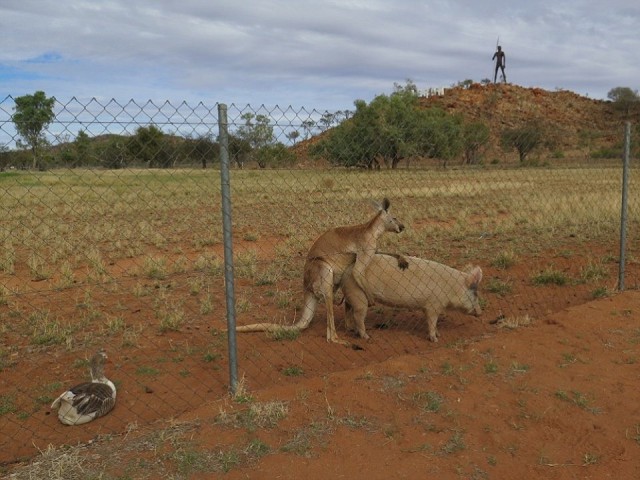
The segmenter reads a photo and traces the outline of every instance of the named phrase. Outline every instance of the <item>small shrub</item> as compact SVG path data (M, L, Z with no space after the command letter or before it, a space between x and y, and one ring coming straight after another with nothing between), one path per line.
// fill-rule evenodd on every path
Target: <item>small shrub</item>
M496 374L498 371L498 364L493 361L490 361L485 364L484 369L485 373L488 374Z
M513 251L502 251L492 260L491 265L496 268L504 270L508 269L516 263L516 257Z
M167 265L167 260L163 257L147 257L144 262L144 273L148 278L156 280L162 280L167 278L168 274Z
M510 282L504 281L497 278L491 278L487 283L485 287L486 291L497 294L501 296L507 295L507 294L511 293L512 289Z
M156 306L155 314L159 321L159 326L160 332L165 333L169 331L178 331L185 320L186 316L185 312L180 303L165 301L163 304Z
M222 357L222 355L218 353L214 353L208 352L204 354L203 359L205 362L210 363Z
M604 298L609 296L609 290L605 287L598 287L593 291L591 295L593 299L595 299Z
M152 367L146 366L141 366L136 369L136 373L137 375L150 376L157 376L160 372L160 371Z
M296 329L285 329L281 329L275 330L271 332L268 332L268 336L272 339L278 341L292 341L297 339L300 335L300 330Z
M11 396L2 395L0 398L0 416L10 413L16 412L16 408L14 400Z
M568 283L568 277L564 273L554 269L553 267L549 267L541 272L533 276L532 280L534 285L556 285L560 286L564 285Z
M36 345L46 345L63 344L70 348L73 342L73 329L69 326L63 326L60 322L55 319L50 318L50 313L47 311L35 311L29 317L29 322L31 323L32 331L31 335L32 343Z
M464 442L462 432L456 431L448 441L444 444L442 448L442 452L446 454L451 454L460 451L465 450L466 446Z
M254 242L258 240L259 239L259 235L257 233L253 232L247 232L242 236L243 240L251 242Z
M304 372L302 368L298 366L291 366L283 369L282 372L285 376L301 376L305 373Z
M429 412L435 413L439 412L441 407L444 402L444 398L437 392L431 391L426 392L418 392L413 395L413 399L418 403L424 411Z
M581 278L584 282L595 281L600 280L604 278L608 275L608 271L606 267L601 263L590 262L582 268L581 273Z

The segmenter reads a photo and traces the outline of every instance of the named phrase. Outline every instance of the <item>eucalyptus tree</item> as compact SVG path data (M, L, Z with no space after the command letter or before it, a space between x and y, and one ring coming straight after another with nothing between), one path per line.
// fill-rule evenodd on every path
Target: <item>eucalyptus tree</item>
M48 98L44 91L37 91L32 95L26 95L15 98L15 112L12 116L12 121L15 125L16 131L22 139L15 142L19 148L30 148L32 155L32 168L36 169L43 166L40 163L40 152L42 148L49 144L43 132L56 117L53 110L55 103L55 97Z

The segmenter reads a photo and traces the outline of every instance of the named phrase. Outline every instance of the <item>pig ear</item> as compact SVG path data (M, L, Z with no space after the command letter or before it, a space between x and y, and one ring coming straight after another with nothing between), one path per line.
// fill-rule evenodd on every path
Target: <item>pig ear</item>
M479 284L482 279L482 272L481 267L477 266L469 271L468 272L465 281L467 288L477 289Z

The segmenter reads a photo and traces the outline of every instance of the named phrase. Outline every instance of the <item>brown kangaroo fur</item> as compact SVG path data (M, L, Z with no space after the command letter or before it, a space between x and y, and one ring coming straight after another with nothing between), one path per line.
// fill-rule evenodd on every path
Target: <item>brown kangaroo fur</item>
M423 310L427 319L429 339L434 342L438 341L437 321L440 314L447 308L452 307L477 315L482 313L477 294L478 286L482 278L482 271L479 266L464 272L439 263L415 257L403 256L409 266L405 269L399 268L396 256L376 254L370 261L365 274L370 294L379 303L392 306L419 309ZM356 330L360 337L369 339L364 323L368 307L367 297L347 270L344 275L342 287L345 298L345 322L348 330Z
M289 330L302 330L307 328L312 320L319 300L324 299L327 313L327 341L348 345L348 342L339 339L336 332L333 306L334 294L341 282L343 274L348 267L352 268L351 277L359 289L365 292L369 291L364 273L369 262L376 252L377 242L381 235L386 232L401 233L405 227L389 213L390 202L386 197L378 208L377 214L369 221L360 225L338 227L327 231L318 237L307 254L303 277L304 303L303 312L299 321L289 326L270 323L262 323L240 326L235 330L242 332ZM397 265L403 265L403 258L396 258ZM373 297L368 298L373 302Z

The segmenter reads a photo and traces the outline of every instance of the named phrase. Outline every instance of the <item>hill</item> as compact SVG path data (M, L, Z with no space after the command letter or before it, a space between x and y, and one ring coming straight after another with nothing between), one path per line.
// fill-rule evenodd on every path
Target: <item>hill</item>
M539 88L528 88L507 84L493 84L483 85L475 83L468 88L458 87L445 90L444 96L421 97L420 104L423 108L438 107L449 113L459 114L468 120L480 120L488 125L493 136L497 136L502 129L518 127L531 120L539 120L557 134L561 146L568 147L584 145L588 140L598 138L602 143L620 142L620 125L622 120L609 101L591 99L566 90L560 90L552 92Z
M612 102L588 98L566 90L549 91L539 88L527 88L509 84L481 84L475 83L468 86L461 86L445 89L444 94L418 98L420 108L438 108L449 114L461 116L464 122L481 122L488 126L490 133L490 141L484 148L482 156L485 162L509 163L519 161L515 152L505 152L500 145L501 134L507 129L519 128L533 121L543 130L544 148L538 149L532 159L545 161L549 158L580 162L596 158L620 158L624 117L614 106ZM306 161L309 147L323 138L329 132L325 132L304 142L300 142L295 148L298 157Z

